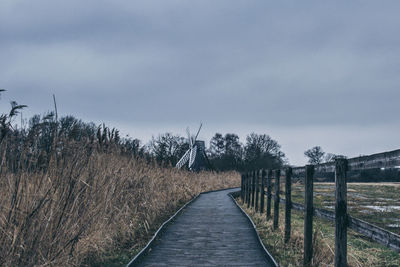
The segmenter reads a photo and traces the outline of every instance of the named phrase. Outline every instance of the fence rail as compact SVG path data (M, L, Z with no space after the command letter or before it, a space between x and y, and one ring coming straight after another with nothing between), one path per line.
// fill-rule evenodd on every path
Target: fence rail
M400 164L400 149L392 151L374 154L369 156L362 156L350 159L338 158L333 162L315 165L309 165L301 167L272 170L253 171L242 175L242 198L248 207L255 207L256 211L264 212L264 203L259 205L259 199L264 201L264 196L259 197L259 193L267 195L266 212L267 219L271 219L271 201L273 196L274 200L273 229L277 229L279 220L279 203L285 204L285 242L289 242L291 227L291 209L302 211L305 213L304 232L304 266L310 266L312 261L312 217L317 216L335 222L335 266L347 266L347 227L369 238L394 250L400 252L400 236L396 234L351 216L347 212L347 171L360 171L368 169L383 168L399 168ZM320 173L335 172L335 212L313 207L313 178L315 173L322 174ZM302 175L305 179L305 205L291 202L291 181L292 175L297 177ZM285 173L285 199L279 198L281 173ZM275 179L274 194L272 194L272 179ZM265 184L267 188L265 193Z
M359 219L348 215L348 226L355 231L375 241L396 251L400 252L400 235L398 235L382 228ZM313 215L333 222L335 221L335 212L319 208L314 208ZM291 202L292 209L304 212L305 206L299 203ZM285 199L280 198L280 203L285 204L287 203Z
M392 151L374 154L367 156L363 156L347 159L347 171L358 171L370 169L387 168L395 168L400 166L400 149ZM314 165L315 171L317 173L335 173L335 161ZM293 168L293 172L296 176L300 176L304 175L305 171L305 166Z

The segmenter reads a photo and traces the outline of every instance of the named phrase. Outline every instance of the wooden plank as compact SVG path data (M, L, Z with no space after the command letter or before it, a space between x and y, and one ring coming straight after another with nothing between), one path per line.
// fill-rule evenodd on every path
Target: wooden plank
M245 173L244 176L244 182L243 180L244 186L244 203L247 203L247 189L248 191L247 182L247 173Z
M396 234L369 223L353 217L348 216L349 227L357 232L362 234L381 244L398 252L400 252L400 236Z
M325 173L334 173L335 169L335 164L334 162L330 162L328 163L324 163L316 165L314 165L314 173L316 174ZM305 166L301 166L303 167L297 167L293 168L293 175L296 177L303 177L305 174Z
M244 189L243 197L244 195L243 203L246 203L246 175L244 172L243 177L243 191Z
M321 218L326 219L333 222L335 221L335 214L334 212L314 207L313 217L314 216L316 216ZM305 211L305 206L299 203L291 202L292 209L297 210L303 212ZM286 205L286 200L281 198L279 202Z
M259 241L258 237L251 221L247 219L228 194L229 192L233 192L238 189L226 190L202 194L169 223L162 232L161 238L157 238L149 249L147 254L143 256L140 262L134 262L129 266L277 266Z
M351 216L347 214L348 227L356 232L361 234L368 238L372 239L374 241L394 250L395 251L400 252L400 235L398 235L389 231L369 223ZM316 216L330 221L335 222L335 212L330 211L318 208L314 208L314 216ZM292 202L292 209L304 212L305 208L303 204ZM281 198L279 203L286 204L286 200Z
M266 172L263 168L261 171L261 187L260 204L260 213L262 213L264 212L264 208L265 202L264 204L265 198L265 184Z
M347 266L347 186L346 182L347 164L347 159L336 159L335 176L335 266L338 267L343 266Z
M289 242L291 233L291 182L292 170L293 169L289 168L286 170L285 177L285 198L286 202L285 211L285 233L284 242L287 243Z
M303 211L304 213L305 209L304 205L297 203L292 202L292 209L297 209L295 210Z
M251 175L249 171L247 174L247 181L248 191L248 195L247 208L249 208L251 203L250 199L251 197Z
M255 208L254 207L255 201L255 172L253 172L255 171L251 172L252 182L252 187L251 191L252 189L251 202L251 207Z
M258 212L259 204L259 196L260 190L259 179L260 181L259 171L257 171L259 170L255 171L255 195L256 193L255 202L255 211Z
M241 200L244 201L244 174L241 174L241 193L240 191Z
M312 260L313 251L312 242L313 217L313 185L314 165L306 165L305 186L305 209L304 232L304 251L303 266L311 266Z
M314 216L320 217L321 218L326 219L333 222L335 221L335 212L330 211L318 208L314 208Z
M266 218L268 221L271 217L271 210L272 190L272 185L271 181L272 177L272 171L270 168L267 173L267 203L266 214Z
M278 227L279 219L279 201L280 183L280 170L278 169L279 170L275 170L275 182L274 189L275 187L274 204L274 213L273 224L273 228L275 231Z

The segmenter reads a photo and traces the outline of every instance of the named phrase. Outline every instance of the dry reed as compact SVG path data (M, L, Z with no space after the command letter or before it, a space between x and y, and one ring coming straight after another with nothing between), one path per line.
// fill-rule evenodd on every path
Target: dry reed
M64 145L63 149L52 156L48 167L44 169L38 168L31 170L35 160L28 157L29 151L20 154L20 166L12 171L4 165L0 170L0 266L43 266L47 265L78 266L89 264L88 259L123 249L137 249L158 225L162 219L170 215L184 203L202 191L239 186L240 176L234 172L216 174L208 172L195 173L160 167L155 163L149 163L139 158L123 156L116 151L101 152L72 142ZM8 161L3 159L3 163Z

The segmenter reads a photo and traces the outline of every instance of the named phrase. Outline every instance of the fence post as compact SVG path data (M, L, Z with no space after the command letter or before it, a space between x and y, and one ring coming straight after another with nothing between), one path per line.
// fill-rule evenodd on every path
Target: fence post
M275 170L275 184L274 207L274 215L273 224L273 228L275 231L278 227L279 217L279 203L280 199L279 195L280 189L280 170L278 169L279 170Z
M261 187L260 204L260 213L263 213L264 211L264 206L265 202L264 204L265 194L265 182L266 172L263 168L261 171Z
M255 208L254 207L255 201L255 172L253 171L251 172L252 182L252 188L251 203L251 207Z
M247 177L248 193L247 204L247 208L249 208L251 203L250 199L251 197L251 176L250 172L247 173Z
M271 207L272 191L271 193L272 187L271 181L272 177L272 170L270 169L268 170L267 181L267 203L266 218L268 221L271 217Z
M286 202L285 211L285 236L284 240L286 244L290 240L291 230L291 209L292 205L291 196L291 187L292 167L291 169L290 167L286 169L285 178L285 198Z
M244 182L243 180L244 186L244 204L247 203L247 188L248 190L247 185L247 175L248 174L244 173Z
M313 185L314 165L307 165L305 173L305 209L304 232L304 266L311 266L313 250L312 245L312 240L313 218Z
M257 171L259 170L255 171L255 184L256 188L255 193L256 194L255 199L255 211L258 212L259 204L259 194L260 190L259 181L259 171Z
M346 182L347 170L347 160L343 158L339 158L335 160L335 212L335 267L343 266L347 266L347 206L347 186Z
M242 172L241 177L241 197L243 203L244 201L244 175Z

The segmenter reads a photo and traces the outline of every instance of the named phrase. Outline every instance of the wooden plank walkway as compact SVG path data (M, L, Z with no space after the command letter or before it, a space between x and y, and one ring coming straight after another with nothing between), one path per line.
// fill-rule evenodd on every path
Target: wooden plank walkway
M170 223L147 255L143 257L141 261L137 266L275 266L270 258L264 251L260 243L252 225L236 205L228 194L233 191L237 191L237 189L230 189L221 191L202 194L193 202L185 208L177 218Z

